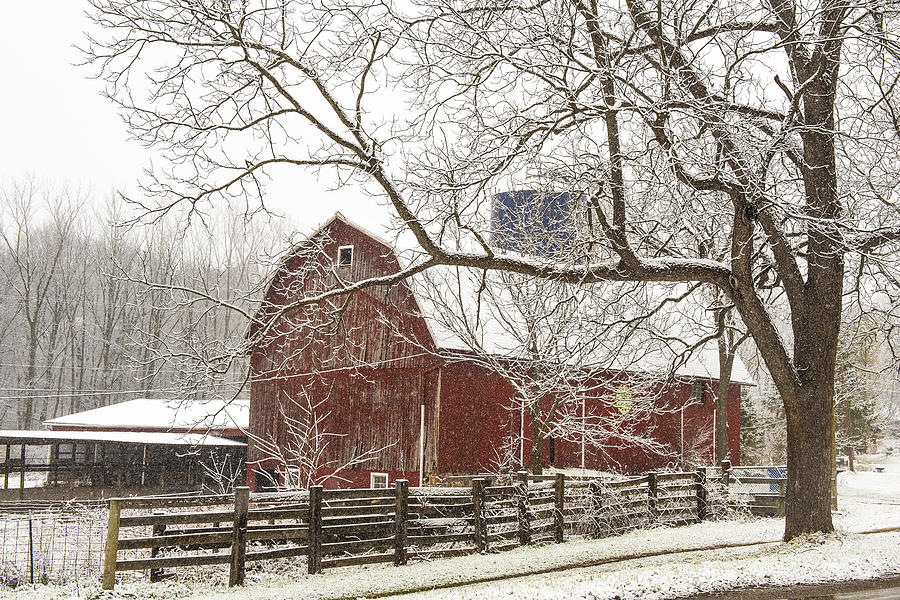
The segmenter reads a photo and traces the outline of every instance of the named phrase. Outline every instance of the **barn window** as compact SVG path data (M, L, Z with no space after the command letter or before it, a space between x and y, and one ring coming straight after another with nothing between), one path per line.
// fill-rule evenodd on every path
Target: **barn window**
M388 488L388 473L380 473L372 472L370 475L370 488L384 489Z
M707 386L706 382L700 381L694 381L692 388L692 396L691 401L697 403L704 404L706 400L706 396Z
M59 443L57 450L57 456L59 460L70 461L74 459L74 452L75 444L69 443Z
M353 257L353 251L354 247L351 245L347 246L342 246L338 248L338 266L348 266L352 265Z

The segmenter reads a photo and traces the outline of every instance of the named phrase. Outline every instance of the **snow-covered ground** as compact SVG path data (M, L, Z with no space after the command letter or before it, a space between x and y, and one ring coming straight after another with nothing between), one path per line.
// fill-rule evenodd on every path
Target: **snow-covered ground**
M900 461L886 459L884 472L844 473L839 478L839 509L834 519L841 532L830 536L808 536L786 544L776 542L784 531L781 519L738 519L670 529L656 528L604 539L574 541L556 545L523 548L501 553L413 563L401 568L385 565L336 569L310 576L291 568L272 573L249 570L246 586L230 589L223 587L224 576L201 582L121 583L111 595L101 594L95 581L81 587L41 587L6 592L14 600L84 597L161 598L213 598L218 600L345 599L410 593L402 598L421 600L480 599L489 600L519 598L531 600L673 598L748 586L777 585L873 578L900 573L900 532L860 535L860 531L900 525ZM701 549L725 544L734 547L706 550ZM763 544L734 548L746 543Z
M834 516L835 527L851 531L857 531L896 526L900 526L900 455L890 456L860 456L861 469L856 472L845 471L838 476L838 511ZM883 468L882 472L874 471L875 466Z
M811 536L788 544L772 545L765 548L735 549L700 552L674 557L658 557L569 571L550 575L536 575L503 582L498 582L398 596L405 599L438 600L491 600L503 598L524 598L538 600L590 599L649 600L681 597L759 585L782 585L868 578L900 573L900 533L869 536L846 534L835 536Z

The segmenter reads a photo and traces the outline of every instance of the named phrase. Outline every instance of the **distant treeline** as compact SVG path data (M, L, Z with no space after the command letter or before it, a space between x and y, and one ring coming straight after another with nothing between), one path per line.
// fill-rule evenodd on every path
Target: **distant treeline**
M170 215L152 224L124 225L129 207L122 202L102 200L90 194L28 180L0 187L0 428L38 428L45 419L139 397L184 397L190 394L232 394L238 389L242 371L234 361L247 321L241 311L252 309L271 265L268 250L284 247L283 236L268 223L247 222L241 214L197 215L176 220ZM232 302L235 308L224 308L216 300Z

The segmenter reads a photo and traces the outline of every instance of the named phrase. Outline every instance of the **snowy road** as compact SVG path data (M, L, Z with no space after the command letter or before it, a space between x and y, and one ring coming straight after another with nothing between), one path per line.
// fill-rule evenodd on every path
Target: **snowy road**
M795 586L789 589L779 588L768 588L727 592L727 593L691 597L683 600L842 600L900 600L900 577L894 577L884 580L834 583L830 584L809 586Z
M729 591L738 588L762 585L780 586L883 577L900 573L900 532L876 535L810 536L785 544L697 552L646 558L515 579L392 597L405 600L492 600L515 598L534 600L606 600L653 600Z

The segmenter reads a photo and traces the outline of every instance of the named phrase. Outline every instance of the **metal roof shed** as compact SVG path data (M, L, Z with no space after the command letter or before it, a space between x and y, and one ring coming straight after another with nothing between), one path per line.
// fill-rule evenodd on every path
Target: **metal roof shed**
M5 490L16 488L18 498L50 498L123 495L138 493L183 491L220 486L224 481L214 481L226 466L231 480L242 480L247 444L233 440L195 433L95 431L0 430L0 475L4 484L0 496L9 495ZM28 448L45 447L43 451Z

